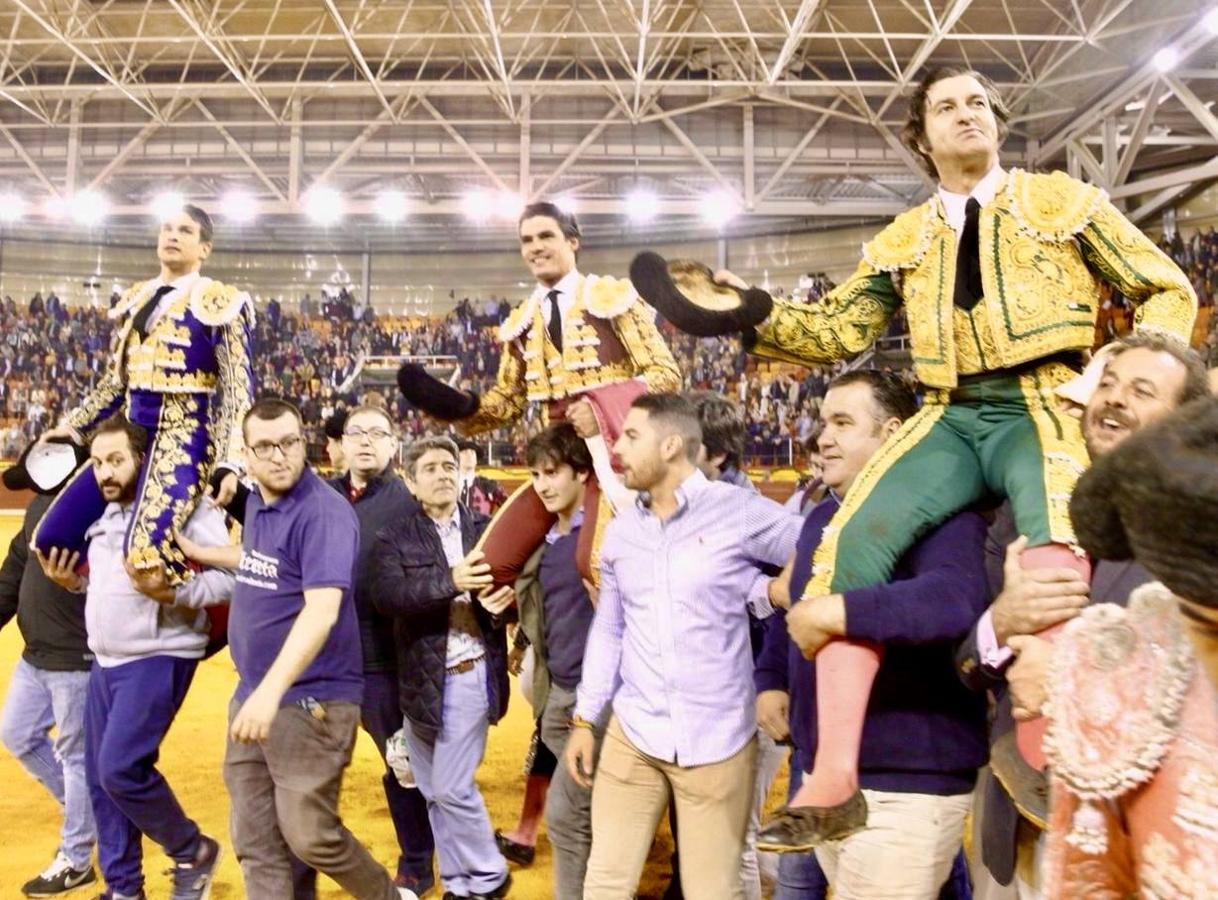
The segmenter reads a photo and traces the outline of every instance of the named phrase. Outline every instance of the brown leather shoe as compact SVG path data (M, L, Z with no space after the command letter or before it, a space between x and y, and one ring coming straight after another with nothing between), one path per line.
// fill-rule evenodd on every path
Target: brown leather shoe
M1047 774L1029 765L1019 750L1015 732L1008 732L995 741L991 748L990 759L991 770L1013 802L1020 814L1041 829L1046 829L1049 809L1049 787Z
M867 819L867 803L861 791L857 791L844 803L830 807L783 807L759 829L756 844L758 850L779 853L808 852L824 842L842 839L865 827Z

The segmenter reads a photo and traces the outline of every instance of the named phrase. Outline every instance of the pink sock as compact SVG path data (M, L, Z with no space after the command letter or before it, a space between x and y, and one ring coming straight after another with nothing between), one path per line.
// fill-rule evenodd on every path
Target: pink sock
M1025 549L1020 556L1020 564L1022 569L1049 568L1073 568L1083 581L1090 582L1091 566L1087 557L1078 555L1065 545L1059 543L1042 545ZM1040 717L1029 721L1016 723L1016 742L1024 759L1035 768L1042 770L1047 766L1043 751L1043 740L1049 722L1046 718ZM1047 640L1052 641L1065 622L1041 631L1037 636Z
M832 640L816 655L818 745L812 772L805 775L801 786L788 805L827 807L845 802L858 788L858 763L864 718L872 687L882 656L882 648L875 644L844 640Z

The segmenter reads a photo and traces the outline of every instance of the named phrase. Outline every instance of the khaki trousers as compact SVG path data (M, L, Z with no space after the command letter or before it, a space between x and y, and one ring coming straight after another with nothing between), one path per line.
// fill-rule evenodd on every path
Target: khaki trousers
M829 881L835 900L936 900L962 844L965 821L970 806L971 794L950 796L865 790L869 819L865 828L844 839L823 844L816 849L816 855Z
M584 900L629 900L633 898L658 824L672 795L680 825L678 840L681 879L685 896L699 900L740 900L743 896L740 869L756 767L757 743L755 738L728 759L708 765L684 767L648 756L630 742L615 717L609 724L596 771L592 800L592 849L585 882Z

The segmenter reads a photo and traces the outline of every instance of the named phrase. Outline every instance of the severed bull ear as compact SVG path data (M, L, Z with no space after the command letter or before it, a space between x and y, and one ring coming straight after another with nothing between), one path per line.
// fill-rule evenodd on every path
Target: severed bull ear
M630 266L630 278L639 295L682 332L697 336L715 336L740 333L750 334L754 327L768 317L774 303L769 293L757 288L742 289L717 283L711 268L699 262L687 260L668 261L651 251L637 254Z
M428 374L424 366L414 363L404 363L397 373L397 383L402 394L411 404L434 418L445 421L454 421L467 418L477 412L481 404L477 393L461 391Z

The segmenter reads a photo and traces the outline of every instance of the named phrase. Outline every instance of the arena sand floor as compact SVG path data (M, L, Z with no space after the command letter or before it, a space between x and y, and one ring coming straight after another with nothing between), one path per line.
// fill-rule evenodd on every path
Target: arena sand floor
M219 836L226 849L212 896L213 900L238 900L244 896L239 870L228 839L228 798L221 775L227 703L235 685L235 673L226 651L201 664L182 710L163 745L159 764L186 810L207 833ZM0 900L21 900L20 885L36 874L50 861L56 849L60 816L58 807L41 786L4 749L0 748ZM506 830L515 827L523 790L522 763L532 731L530 707L514 686L508 717L491 730L487 755L477 775L495 827ZM397 857L392 826L386 810L380 780L383 769L372 742L361 732L343 788L342 813L344 821L380 861L392 866ZM510 896L524 900L545 900L551 896L550 852L543 828L536 859L529 869L513 869L514 887ZM638 897L659 898L667 878L671 842L665 824L653 848ZM163 872L170 864L158 846L145 841L145 869L148 896L155 900L169 895L169 879ZM14 620L0 632L0 696L6 695L11 673L23 646ZM20 523L18 516L0 515L0 548L5 552ZM348 896L330 880L321 878L319 896L331 900ZM95 894L83 890L71 896L89 897Z

